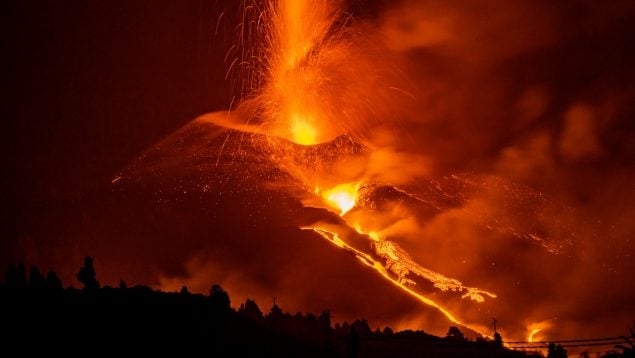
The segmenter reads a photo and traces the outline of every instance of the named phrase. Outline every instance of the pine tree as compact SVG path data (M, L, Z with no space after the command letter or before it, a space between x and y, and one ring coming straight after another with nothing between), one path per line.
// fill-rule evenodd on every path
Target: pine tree
M93 290L97 289L101 286L98 280L97 282L95 269L93 265L93 260L91 256L85 257L84 265L77 274L77 278L79 282L83 284L85 290Z

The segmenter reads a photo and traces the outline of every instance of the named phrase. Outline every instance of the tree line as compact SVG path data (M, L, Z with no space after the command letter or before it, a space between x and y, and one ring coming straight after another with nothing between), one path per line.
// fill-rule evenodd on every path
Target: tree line
M541 356L536 352L515 351L505 348L502 338L497 332L492 340L481 337L474 340L466 339L458 327L450 327L445 337L438 337L420 330L395 332L389 327L372 329L366 320L358 319L352 322L333 323L330 312L325 309L320 314L284 312L275 302L268 312L263 312L254 300L248 299L234 310L229 294L218 284L211 285L208 295L190 293L185 285L179 292L164 292L140 285L130 287L122 280L118 287L102 286L98 280L93 259L87 256L76 277L82 288L63 287L62 281L53 270L44 274L35 266L30 267L28 275L24 264L9 264L4 281L0 285L0 325L5 338L0 350L17 348L26 353L34 353L45 346L48 353L56 351L88 353L124 353L162 354L168 351L178 352L178 355L208 353L213 356L235 356L372 357L394 356L467 357L522 357ZM565 349L555 345L548 350L549 358L568 357ZM22 344L26 341L38 344Z

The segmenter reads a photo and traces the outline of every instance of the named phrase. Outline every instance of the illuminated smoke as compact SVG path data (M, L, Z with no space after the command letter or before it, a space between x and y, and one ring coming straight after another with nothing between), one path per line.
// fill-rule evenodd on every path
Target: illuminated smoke
M330 151L312 159L321 165L297 158L297 147L291 147L292 154L287 155L289 146L278 140L271 141L279 165L287 170L322 199L323 207L331 209L343 218L347 226L373 242L363 247L354 248L346 234L333 232L319 224L309 228L338 246L354 252L360 260L376 270L379 274L422 302L438 309L451 321L470 327L433 300L416 291L415 276L428 281L441 291L459 292L462 297L481 304L486 297L495 298L495 294L476 288L464 286L461 282L423 267L412 258L405 249L384 234L405 218L399 216L388 219L385 226L366 231L364 220L359 220L362 210L353 216L346 216L357 204L360 189L364 186L385 183L391 185L405 183L426 173L427 161L410 162L416 157L397 152L390 147L369 142L363 130L372 127L376 107L371 103L390 100L394 109L403 93L381 80L375 69L386 66L374 58L368 58L368 50L357 44L356 39L364 44L364 39L350 32L336 1L280 0L265 8L262 21L266 30L262 36L267 46L263 52L266 58L262 74L265 78L261 91L255 93L251 104L259 109L246 115L253 116L259 112L261 124L250 131L289 140L300 145L309 146L331 141L346 134L354 142L365 142L363 149L355 153L338 152L339 146L331 147ZM213 123L239 129L250 129L219 116L208 116ZM382 98L382 88L389 88L395 92L392 96ZM304 200L308 204L322 206L319 199ZM483 328L472 324L473 329L485 333ZM321 166L325 156L334 158ZM355 56L361 49L366 57Z
M248 138L252 134L259 150L302 188L291 192L307 209L316 208L330 212L332 217L302 224L303 229L353 254L360 263L423 304L439 310L450 321L486 334L492 316L503 317L502 334L520 339L549 338L556 331L541 323L562 313L577 314L555 304L561 300L593 301L592 294L579 287L586 276L600 283L612 267L599 257L614 252L597 248L598 227L608 228L633 210L626 202L632 195L620 196L629 170L619 172L605 181L589 180L589 169L611 151L602 135L615 119L616 109L634 97L631 93L596 96L562 96L546 75L536 81L510 75L524 56L533 56L572 35L572 30L558 32L557 12L533 3L492 1L476 8L467 1L456 7L434 2L399 1L368 22L349 16L342 1L281 1L248 4L241 31L247 50L234 67L248 89L230 111L205 115L200 120L239 131ZM621 229L604 230L610 235L628 236L630 225L616 226ZM556 323L564 334L579 331L563 320ZM531 25L512 33L506 30L530 19ZM603 265L603 273L597 273L593 265ZM607 210L600 213L593 205L599 205ZM400 67L411 76L405 79Z

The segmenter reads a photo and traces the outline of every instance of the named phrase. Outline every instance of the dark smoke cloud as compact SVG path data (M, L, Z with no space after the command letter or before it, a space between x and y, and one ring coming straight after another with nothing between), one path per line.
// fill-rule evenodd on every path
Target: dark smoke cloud
M471 171L508 179L520 186L521 193L491 187L462 206L442 213L415 230L435 244L412 244L412 252L436 252L421 260L450 275L498 289L502 306L510 299L525 308L507 313L507 320L525 320L524 324L550 319L551 329L545 331L546 336L588 335L623 330L632 318L634 289L626 277L632 269L632 242L635 226L627 217L633 212L634 186L627 181L634 173L633 161L634 71L635 48L629 38L635 34L632 24L635 6L628 2L617 2L611 5L588 2L489 1L484 3L425 1L404 1L386 7L377 21L379 32L389 47L410 59L409 73L416 89L416 101L406 130L414 137L407 150L431 157L437 174ZM572 234L572 246L553 257L546 257L506 238L497 238L484 231L474 212L484 212L518 227L527 221L537 220L544 236L555 239ZM536 194L542 196L550 202L530 213L514 213L506 202ZM500 268L487 270L488 263ZM469 264L460 265L461 257Z

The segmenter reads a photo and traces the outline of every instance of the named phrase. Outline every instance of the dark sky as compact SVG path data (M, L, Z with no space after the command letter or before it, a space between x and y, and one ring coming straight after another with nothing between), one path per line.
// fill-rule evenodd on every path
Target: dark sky
M233 39L227 20L216 30L218 14L226 9L213 1L193 0L189 1L7 1L2 4L3 70L4 149L2 153L4 168L3 203L9 237L23 234L26 227L36 225L41 216L67 201L77 200L86 190L111 177L118 170L146 148L201 113L226 107L230 96L229 84L225 79L224 57ZM7 255L7 240L3 240L2 255Z

